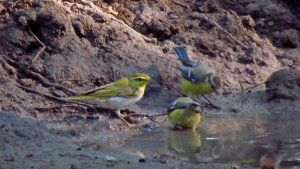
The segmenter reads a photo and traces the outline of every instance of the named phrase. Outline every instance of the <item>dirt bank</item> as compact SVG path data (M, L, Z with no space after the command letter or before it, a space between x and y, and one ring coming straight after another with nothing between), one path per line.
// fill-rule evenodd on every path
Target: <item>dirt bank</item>
M169 102L181 95L178 86L181 76L177 68L180 64L173 53L173 46L186 46L191 58L207 64L215 68L223 81L220 95L213 94L208 96L215 104L220 105L222 113L232 114L247 113L251 115L251 108L258 104L267 108L277 105L281 110L286 107L273 103L269 105L265 90L264 83L273 72L288 67L296 69L300 66L299 34L300 26L298 2L292 1L287 2L271 0L265 2L245 0L239 2L211 0L203 1L186 1L182 0L164 1L116 1L95 2L85 1L23 0L15 2L0 2L0 111L14 112L20 116L49 121L74 116L100 116L100 121L106 126L118 126L119 120L112 120L107 111L84 106L66 104L56 99L68 96L103 85L130 74L145 72L155 80L148 88L144 99L129 109L141 113L155 113L163 111ZM52 133L42 124L5 114L1 118L1 143L8 139L5 153L13 152L17 155L2 154L0 159L6 163L1 167L20 168L26 167L43 168L55 168L59 166L63 168L95 168L99 165L133 168L142 168L144 163L136 162L136 158L123 161L125 154L114 154L113 156L121 160L113 163L105 161L106 152L96 152L88 150L78 150L77 146L68 142ZM34 147L33 152L23 152L25 147L36 143L26 139L30 133L17 132L22 127L33 128L42 144ZM195 164L183 163L174 160L166 165L151 159L147 164L155 168L171 168L179 165L194 168ZM299 101L280 102L294 111ZM54 154L49 157L49 147L58 147ZM200 165L205 168L215 168L214 164ZM205 109L206 113L214 113L215 110ZM227 164L216 167L228 168ZM55 163L59 157L61 164ZM32 159L23 163L23 159ZM241 88L245 89L242 96ZM7 117L12 122L7 122ZM241 103L246 104L242 108ZM40 150L41 154L35 154Z

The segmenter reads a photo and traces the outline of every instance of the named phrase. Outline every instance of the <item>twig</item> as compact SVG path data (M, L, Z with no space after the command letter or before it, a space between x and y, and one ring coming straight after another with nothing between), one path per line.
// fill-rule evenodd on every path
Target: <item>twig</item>
M39 38L34 34L30 28L29 29L29 33L42 45L42 49L39 51L37 53L33 59L32 58L31 63L33 63L40 55L45 49L46 47L43 42L41 42Z
M79 94L73 90L61 85L49 82L48 83L48 79L47 79L40 74L27 69L25 69L24 72L25 73L28 75L29 75L37 79L38 79L39 82L48 87L55 87L55 88L69 92L74 95L75 94Z
M173 3L177 5L179 5L183 7L188 8L188 5L186 5L175 0L172 0Z
M13 75L15 79L16 77L16 69L8 63L5 59L1 58L0 57L0 62L5 70L7 71L9 75Z
M33 93L38 94L51 99L59 102L70 103L86 106L92 108L96 107L93 104L93 106L89 104L81 102L74 101L70 100L68 100L61 98L53 96L49 94L38 91L27 87L21 85L17 83L12 80L9 79L13 84L22 89L29 92Z
M19 63L10 58L4 57L3 57L5 61L6 61L10 64L19 69L21 69L17 71L21 71L21 72L33 77L34 78L35 78L42 84L47 87L54 87L58 89L66 91L74 95L78 93L73 90L61 85L48 82L48 79L44 78L41 74L34 72L28 69Z
M55 109L68 108L80 108L84 110L88 115L90 113L87 111L87 107L83 107L83 106L76 104L78 105L61 105L57 106L45 107L33 107L34 109L41 110Z
M241 81L238 81L240 85L241 91L241 106L243 109L244 101L244 89Z
M10 6L11 8L16 6L21 0L18 0L15 2Z
M12 59L8 57L2 56L5 61L9 64L17 67L18 69L20 66L21 65Z
M128 116L135 117L144 117L152 121L153 122L157 123L158 122L153 119L154 117L163 116L167 115L169 113L163 113L152 115L145 114L141 114L131 113L132 114L128 114Z
M205 98L209 103L206 103L206 105L208 105L213 108L220 110L221 110L221 107L214 104L204 95L200 95Z
M55 82L59 83L67 81L85 81L82 79L62 79Z
M156 114L152 115L148 115L151 117L155 117L168 115L168 113L166 112L164 113Z
M224 86L230 87L230 85L228 83L230 82L226 81L223 81Z
M255 83L253 82L251 82L243 76L242 75L242 79L245 81L240 83L247 83L251 85L255 85Z
M253 89L263 84L265 84L265 81L257 84L254 84L254 85L244 89L246 90Z
M238 81L241 83L247 83L251 85L253 85L247 88L244 89L247 90L255 88L265 83L267 81L264 81L260 83L254 83L249 81L243 77L242 77L244 81L245 82L242 82Z

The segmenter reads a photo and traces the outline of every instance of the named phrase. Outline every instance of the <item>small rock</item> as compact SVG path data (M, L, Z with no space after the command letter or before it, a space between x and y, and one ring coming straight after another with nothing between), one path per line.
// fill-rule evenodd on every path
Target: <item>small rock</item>
M268 23L267 21L267 25L271 27L274 26L275 23L273 21L269 21Z
M20 16L18 19L18 23L23 26L27 26L28 24L27 20L25 16Z
M272 156L270 155L262 155L264 156L260 157L259 162L260 168L263 169L275 169L275 162Z
M177 15L172 13L168 15L168 18L171 19L178 19L180 17Z
M266 82L265 84L266 86L266 90L268 97L269 100L278 99L292 99L290 100L300 99L300 70L294 69L282 69L272 74Z
M197 12L193 12L190 17L192 18L190 19L202 19L203 15L201 13Z
M85 35L85 31L82 23L78 21L74 21L73 23L72 21L72 24L76 33L78 36L82 36Z
M232 168L230 169L240 169L240 166L234 165L230 167Z
M14 157L10 156L5 156L4 159L6 162L14 162L15 161Z
M159 162L165 164L166 163L166 159L162 158L161 159L160 157Z
M41 64L32 64L30 67L31 70L37 73L42 73L43 71L43 65Z
M25 78L27 79L21 79L20 82L21 84L27 87L30 87L34 85L35 83L35 81L31 79Z
M280 32L278 31L274 31L276 32L272 32L271 34L273 38L280 38Z
M251 29L255 27L255 22L251 16L249 15L244 16L240 17L242 18L242 22L245 27L250 28L251 28Z
M5 7L2 5L2 2L0 5L0 14L4 14L6 11Z
M240 55L238 58L238 61L241 63L247 64L251 64L254 63L255 56L255 52L253 48L249 48L251 49L248 49L244 55Z
M107 19L101 15L97 13L96 13L92 15L92 19L93 18L95 22L102 23L106 21Z
M3 19L7 20L7 18L8 20L10 16L8 12L5 12L3 16ZM4 11L6 11L5 9Z
M71 164L71 165L70 169L78 169L79 167L74 164Z
M165 164L166 163L168 158L169 158L171 157L167 154L160 154L160 155L158 159L160 163Z
M281 42L283 46L288 47L294 48L298 46L299 46L299 35L297 30L293 29L290 29L283 31L280 36Z
M250 3L250 4L246 6L245 11L246 13L251 15L252 16L257 17L259 16L261 12L260 13L260 8L259 4L255 3Z
M56 81L56 77L55 70L54 70L50 68L46 69L45 69L43 73L44 73L44 77L52 81Z
M32 155L34 154L30 153L25 156L30 158L34 156Z
M286 50L282 53L276 56L276 57L282 61L284 59L290 60L294 63L291 64L300 65L300 47L297 48L293 48L293 49Z
M227 62L223 65L230 70L234 70L236 67L237 66L229 62Z
M238 113L242 111L237 107L232 107L231 110L233 113Z
M139 162L144 163L146 162L146 159L145 158L141 158L140 160L139 158Z
M255 70L255 69L247 67L245 70L246 74L247 72L248 74L253 76L257 74Z
M106 155L105 160L109 162L117 163L117 159L116 158L112 156Z
M174 47L177 45L173 42L169 40L166 40L162 42L162 51L165 53L172 52Z
M13 45L20 47L24 49L28 49L33 41L35 39L27 35L22 29L18 29L17 27L11 27L10 29L3 32L6 35L1 37L4 38L1 40L4 40ZM26 41L23 40L26 39Z

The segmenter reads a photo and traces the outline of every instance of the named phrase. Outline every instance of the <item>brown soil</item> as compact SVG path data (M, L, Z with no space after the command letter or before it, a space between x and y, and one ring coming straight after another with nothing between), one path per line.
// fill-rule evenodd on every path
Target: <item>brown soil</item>
M4 112L15 112L21 116L41 120L63 119L70 116L77 115L84 116L98 114L106 125L116 125L120 122L115 120L111 123L105 111L84 106L75 105L71 107L55 98L68 96L106 84L120 78L131 74L143 72L148 74L155 80L148 88L144 98L136 105L132 106L130 110L141 113L155 113L163 111L169 102L181 95L178 86L181 76L177 68L180 64L173 53L173 46L186 46L192 59L205 63L216 69L223 81L222 91L220 95L213 94L208 96L214 103L221 106L223 112L235 114L245 110L236 106L241 104L241 83L246 92L243 96L246 102L245 106L251 107L258 103L262 103L267 109L275 105L284 109L283 105L297 105L299 100L283 102L279 105L274 103L269 103L264 91L264 83L272 73L285 67L299 69L300 63L299 36L300 26L299 1L281 1L269 0L264 2L245 0L237 2L228 0L217 0L193 1L189 0L119 1L92 2L83 0L21 0L16 3L9 1L1 1L0 7L0 110ZM115 164L104 160L106 152L97 152L86 150L82 153L73 145L51 132L40 123L4 114L0 118L1 138L0 143L5 142L4 151L16 153L7 156L0 153L0 168L100 168L96 166L131 168L142 168L145 164L136 162L134 157L124 161L121 153L114 153L121 162ZM174 160L166 165L151 159L149 168L171 168L175 166L181 166L195 168L194 164L182 163ZM26 138L35 138L43 143L34 147L32 152L23 152L32 142ZM211 168L229 168L226 165L210 164L196 167ZM49 157L48 146L57 147L56 154ZM24 127L28 129L32 128L38 133L33 135L28 131L15 132ZM249 92L245 88L258 86L258 92ZM36 91L48 94L50 98L34 92ZM207 109L207 113L216 111ZM62 162L57 166L57 159ZM23 163L28 158L30 162ZM68 149L67 154L62 151ZM40 150L41 155L35 153ZM112 5L115 9L109 10ZM47 145L47 140L52 145ZM20 145L18 150L15 145Z

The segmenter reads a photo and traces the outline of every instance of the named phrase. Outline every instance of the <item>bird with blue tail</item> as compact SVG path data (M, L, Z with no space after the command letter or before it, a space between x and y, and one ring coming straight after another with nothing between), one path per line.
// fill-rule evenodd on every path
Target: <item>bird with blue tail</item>
M215 70L207 65L199 62L197 62L190 60L186 49L182 47L175 47L174 49L175 53L179 59L181 61L182 65L179 69L180 70L183 77L183 79L181 83L181 89L183 93L189 97L192 97L196 95L202 95L211 93L216 92L221 86L222 82L220 78L217 74ZM210 103L212 105L215 107L210 101L206 98Z

